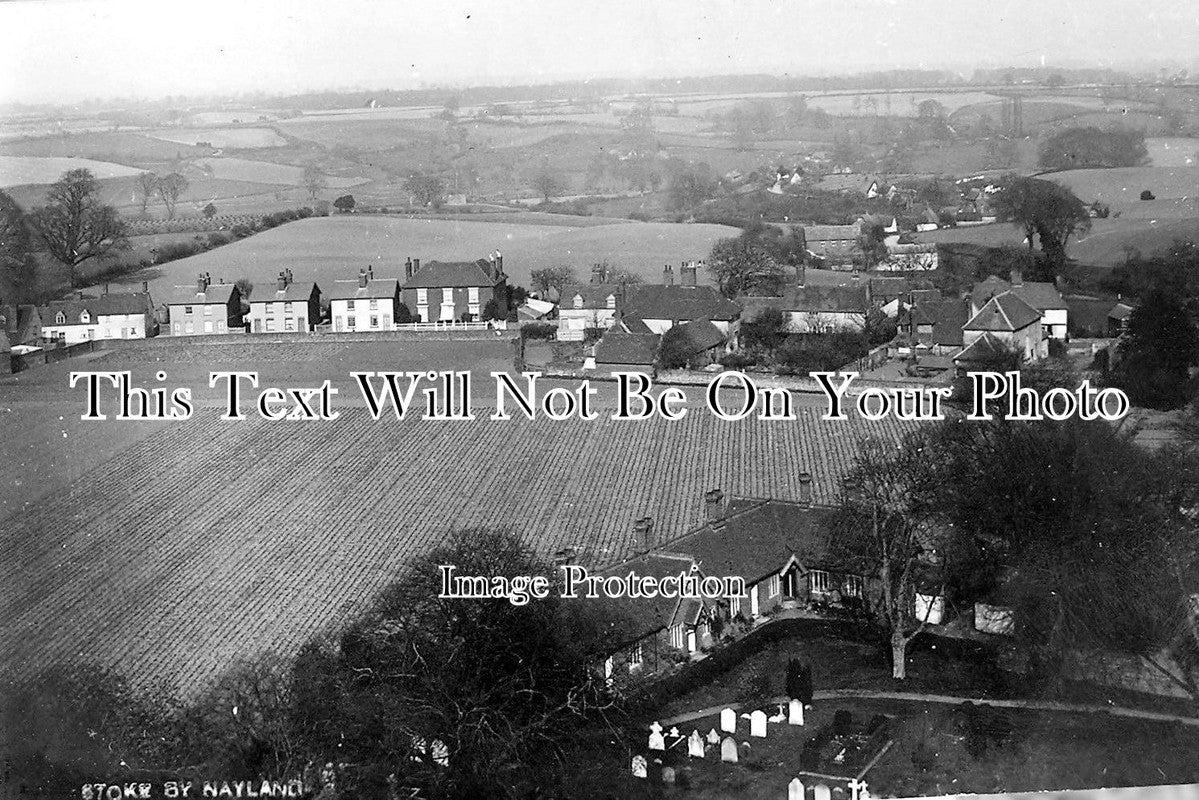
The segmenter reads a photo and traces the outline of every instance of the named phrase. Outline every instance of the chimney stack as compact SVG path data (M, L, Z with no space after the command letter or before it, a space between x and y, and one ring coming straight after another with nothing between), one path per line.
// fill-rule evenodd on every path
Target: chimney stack
M143 281L142 284L142 289L143 293L148 293L148 281Z
M653 526L653 521L652 517L644 517L634 522L634 531L640 545L647 551L654 547Z
M717 488L707 491L704 496L705 510L705 517L710 522L723 518L725 515L724 495L721 489Z
M810 505L812 500L812 477L810 473L804 472L799 474L800 494L800 502L806 505Z
M684 262L680 269L680 284L684 286L697 286L697 269L696 262L692 261L690 262Z
M368 265L367 269L368 279L373 280L373 265Z
M417 274L421 267L421 261L418 257L413 260L413 275Z
M202 273L197 276L197 293L201 294L206 292L207 287L208 283L205 275Z
M669 264L665 264L663 272L663 284L667 286L673 286L675 282L675 277L672 266Z
M277 279L277 291L282 292L286 290L287 284L287 280L285 272L281 271L280 272Z
M1012 269L1010 273L1010 283L1012 287L1017 287L1022 286L1022 272L1018 269Z
M503 269L503 256L501 252L497 248L495 251L496 267L501 273Z
M405 280L410 280L413 274L412 261L410 257L405 260L404 270Z
M368 283L367 272L364 269L359 272L358 280L359 288L366 288Z

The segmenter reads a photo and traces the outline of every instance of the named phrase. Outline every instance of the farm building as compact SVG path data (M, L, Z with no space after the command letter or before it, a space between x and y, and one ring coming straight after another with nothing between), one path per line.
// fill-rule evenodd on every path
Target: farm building
M493 301L496 308L502 311L507 309L507 277L503 270L503 256L497 252L487 258L469 262L444 262L430 261L422 266L419 258L405 263L405 280L401 289L401 301L424 322L445 322L480 319L489 301Z
M705 318L684 323L674 328L679 337L679 347L687 359L687 365L693 369L701 368L713 363L730 350L731 338L727 336L714 324Z
M194 284L174 287L166 302L169 334L173 336L239 333L244 331L242 295L236 284L212 283L209 274L201 273Z
M1068 337L1068 305L1055 284L1051 282L1024 282L1020 271L1014 269L1010 275L1010 282L996 276L992 276L975 285L971 293L971 313L976 314L990 298L1010 292L1041 313L1042 330L1045 335L1055 339L1064 340Z
M310 332L321 318L320 289L314 282L293 282L291 270L283 270L278 276L272 292L262 292L251 297L248 318L251 333L296 332Z
M331 320L334 332L348 332L374 330L391 330L400 305L400 292L398 280L392 279L374 279L372 270L363 269L356 280L335 280L329 295Z
M43 339L55 341L69 345L88 340L146 338L158 333L149 292L113 294L106 293L98 297L85 297L81 291L76 299L52 301L37 310L41 321Z
M995 339L1012 348L1028 361L1038 360L1048 356L1048 345L1043 333L1041 313L1012 292L990 297L963 327L963 343L967 349L985 334L989 334Z

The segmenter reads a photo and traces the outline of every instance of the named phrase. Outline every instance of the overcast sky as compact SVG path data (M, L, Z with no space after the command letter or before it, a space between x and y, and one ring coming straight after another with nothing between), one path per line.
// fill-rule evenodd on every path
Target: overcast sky
M1191 0L672 0L319 0L19 0L0 3L0 101L72 101L90 97L289 91L316 88L406 88L423 85L555 80L591 76L662 76L761 72L801 74L846 72L870 68L959 66L1080 62L1106 64L1145 59L1191 61L1199 54L1199 4Z

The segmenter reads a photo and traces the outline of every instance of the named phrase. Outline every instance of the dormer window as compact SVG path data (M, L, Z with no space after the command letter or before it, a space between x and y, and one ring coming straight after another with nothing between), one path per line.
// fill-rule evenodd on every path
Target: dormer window
M85 324L90 323L90 314L85 309L80 315L80 322Z
M583 308L583 299L580 294L576 294L573 299L573 304L574 308L579 309Z
M60 325L65 324L66 320L65 314L61 311L56 314L55 320L56 324Z
M609 309L616 309L616 298L614 294L610 294L607 298L606 304Z

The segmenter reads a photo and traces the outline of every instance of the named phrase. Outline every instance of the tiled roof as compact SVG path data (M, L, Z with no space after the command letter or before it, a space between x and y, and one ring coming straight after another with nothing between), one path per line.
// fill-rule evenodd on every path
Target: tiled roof
M431 261L425 262L415 274L403 284L403 288L449 288L492 287L498 282L499 276L491 263L484 258L473 262L447 262Z
M805 242L857 240L861 233L861 225L857 223L850 225L817 225L803 226L802 229Z
M608 331L596 346L595 359L597 364L607 364L648 367L654 364L660 339L656 334L639 334Z
M193 283L189 285L177 285L173 287L165 302L166 306L185 305L197 305L216 304L227 305L236 287L235 284L209 284L205 292L199 292L197 284Z
M112 315L125 315L147 313L151 310L149 293L139 293L109 294L81 299L58 300L50 302L38 310L44 325L54 325L55 316L61 311L66 316L66 324L80 324L80 316L86 310L94 322L98 317Z
M259 289L251 297L251 305L260 303L281 302L305 302L309 300L314 290L320 291L314 282L291 282L283 290L279 290L276 283L265 290Z
M772 307L788 311L827 313L857 313L864 314L868 311L867 290L866 285L828 286L801 286L789 285L781 297L761 297L743 298L746 305L746 316L749 317L750 301L754 301L753 305L762 308Z
M366 286L362 287L358 279L333 281L332 288L328 296L330 300L387 299L395 297L398 291L398 282L394 279L381 279L369 279Z
M569 284L564 286L560 294L560 308L568 310L575 308L574 298L579 295L583 300L582 309L601 309L608 308L608 296L614 296L619 304L624 291L624 286L614 283L601 283L599 284Z
M1020 330L1040 320L1040 312L1011 292L993 297L965 324L964 329L974 331L995 331L1012 332Z
M1008 350L1001 341L988 331L971 344L952 357L955 362L964 361L991 361L1004 355Z
M627 333L644 334L652 334L653 332L640 316L629 314L621 317L617 324L622 331Z
M678 326L678 330L688 343L688 352L692 354L699 353L724 344L726 337L710 320L701 319Z
M692 616L698 611L698 601L658 597L652 598L625 598L608 601L607 606L615 627L612 642L615 649L634 642L676 624L676 619ZM693 561L689 556L670 553L649 553L631 559L603 570L600 574L607 576L624 576L632 572L639 576L653 576L659 580L690 571Z
M1019 297L1035 309L1042 311L1053 309L1066 309L1067 305L1060 292L1052 282L1023 282L1015 286L1003 279L995 276L991 276L975 285L970 297L976 307L981 307L989 298L1009 292Z
M627 313L637 315L644 319L659 319L679 322L705 318L713 320L729 321L739 318L742 307L720 294L713 286L695 286L647 284L629 287L624 308Z

